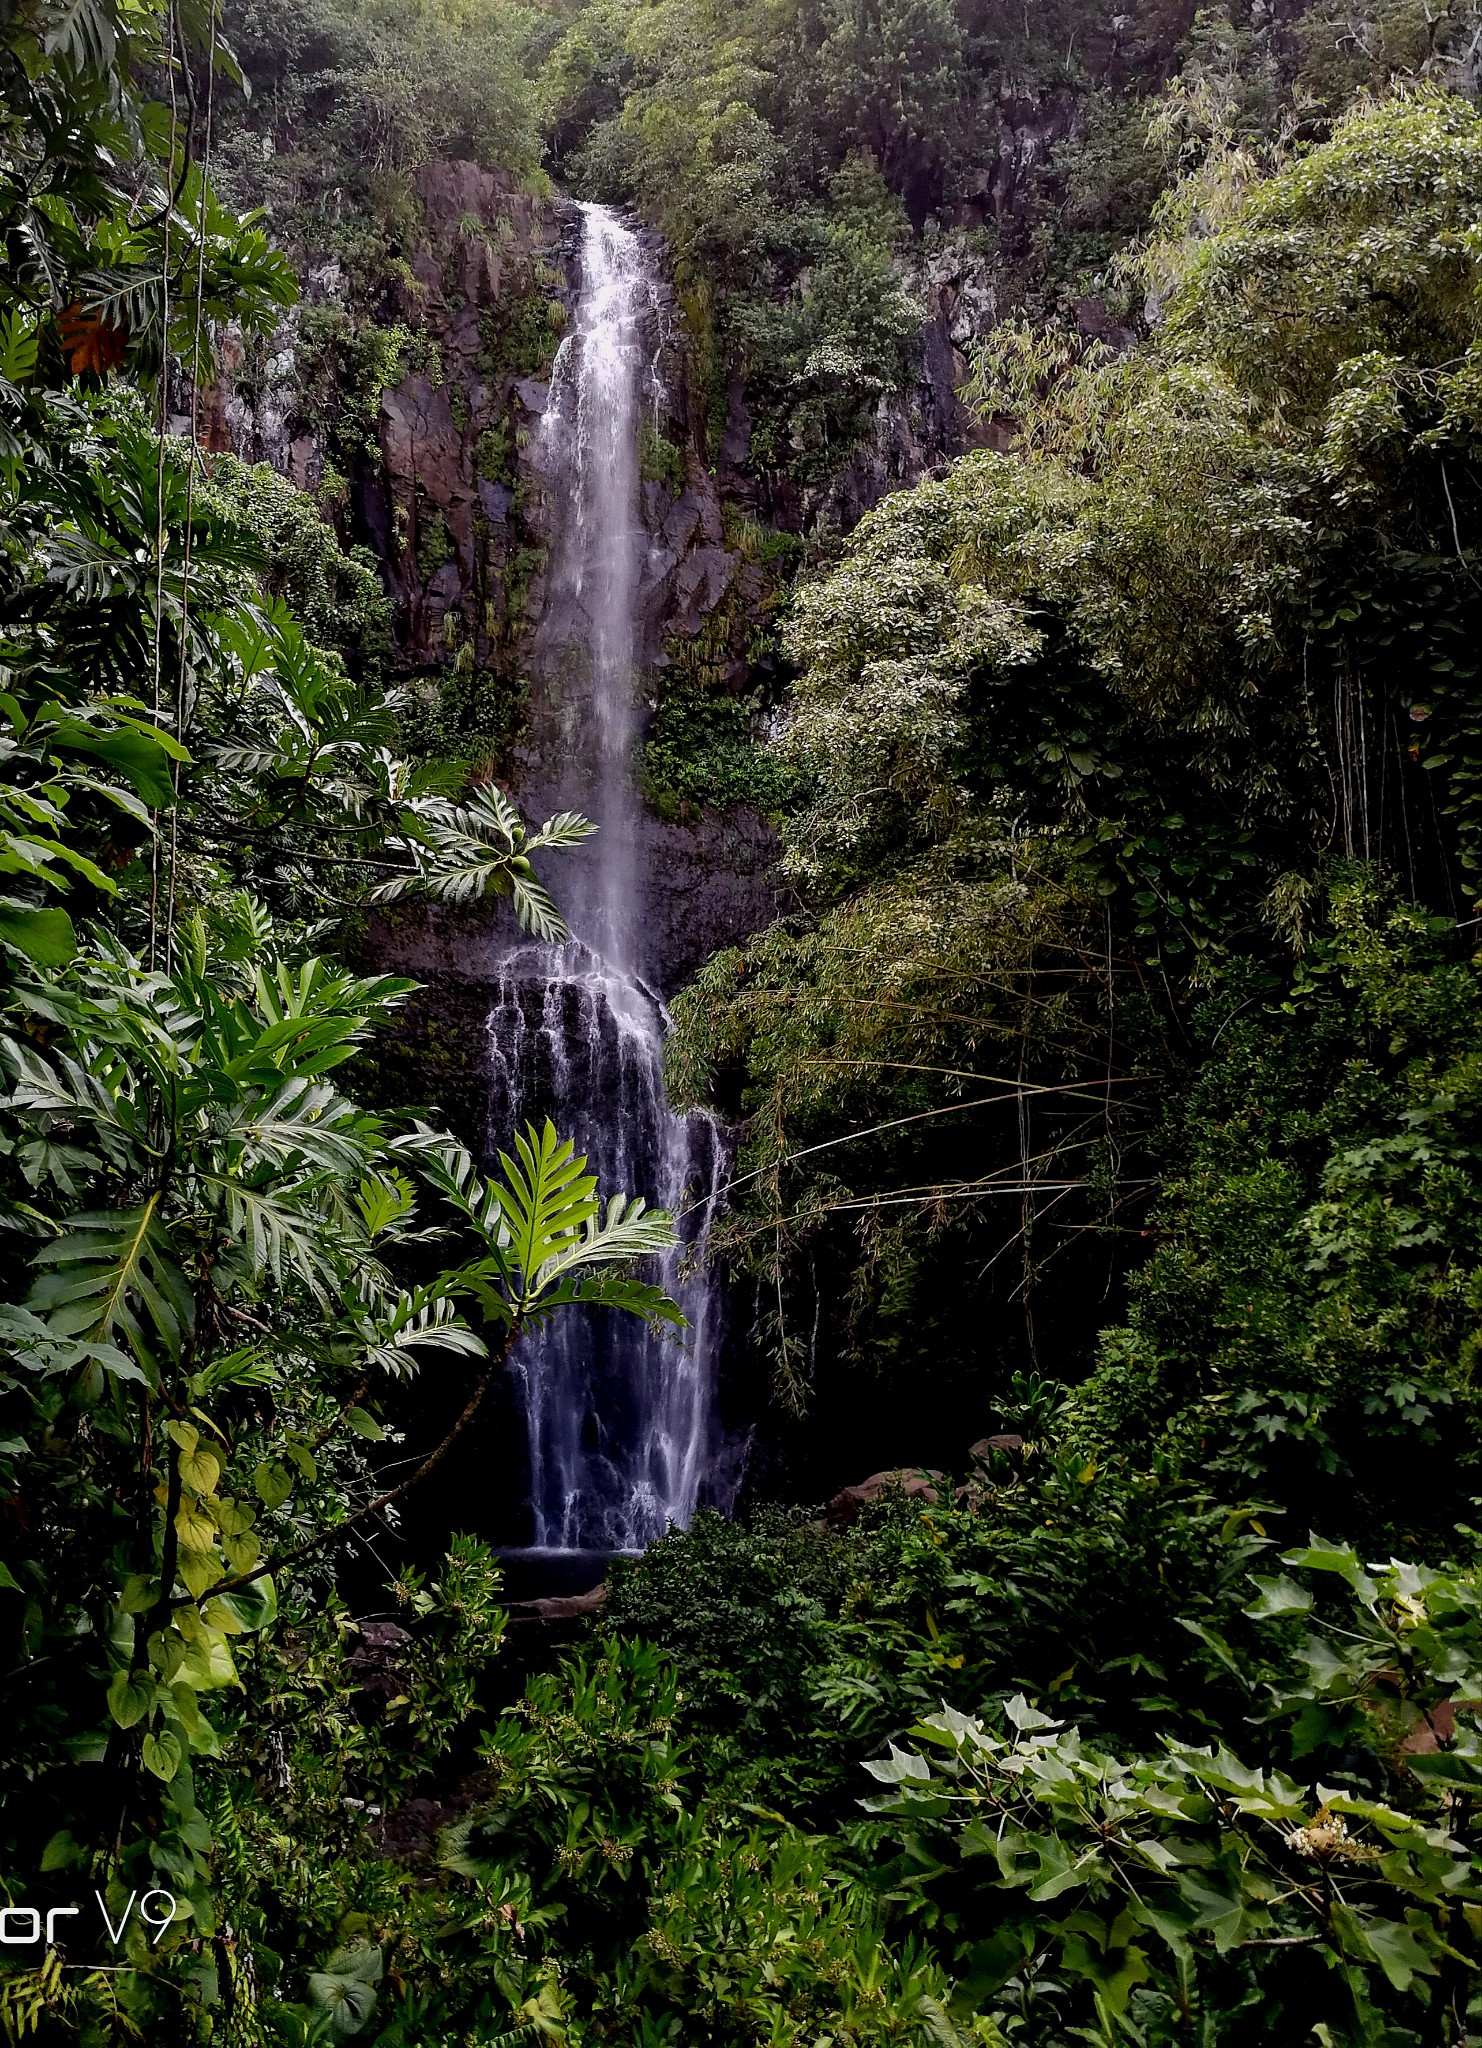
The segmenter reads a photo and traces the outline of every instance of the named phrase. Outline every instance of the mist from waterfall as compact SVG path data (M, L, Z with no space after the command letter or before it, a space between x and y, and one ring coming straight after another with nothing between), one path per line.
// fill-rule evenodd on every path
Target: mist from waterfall
M535 457L553 498L554 542L531 719L544 761L560 763L551 800L586 811L600 832L561 866L556 888L574 938L564 949L519 945L501 963L491 1015L490 1142L498 1147L523 1116L547 1114L588 1158L604 1192L634 1191L680 1215L691 1244L704 1237L725 1165L722 1142L710 1118L670 1114L661 1084L666 1012L642 977L640 940L646 885L631 760L637 729L638 599L648 540L640 519L639 438L646 410L658 404L659 305L654 274L641 238L604 206L581 207L581 286L573 323L558 354ZM690 1327L666 1336L615 1312L569 1311L523 1342L517 1362L528 1435L532 1545L539 1550L637 1550L693 1516L717 1447L714 1382L719 1313L714 1285L675 1252L658 1278L683 1305Z

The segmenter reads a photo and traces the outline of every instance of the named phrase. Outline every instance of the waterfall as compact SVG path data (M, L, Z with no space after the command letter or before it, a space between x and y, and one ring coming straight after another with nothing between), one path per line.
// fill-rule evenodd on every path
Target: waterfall
M518 945L500 962L491 1017L490 1139L497 1147L523 1116L548 1114L588 1159L603 1192L634 1191L686 1218L690 1244L704 1238L725 1166L722 1143L709 1117L672 1115L663 1096L662 1057L667 1015L644 976L641 944L646 887L640 806L630 775L637 726L638 596L648 541L640 520L639 438L646 410L658 403L659 300L643 241L606 207L582 206L581 286L573 323L559 350L534 460L547 481L555 525L547 600L537 644L532 724L540 757L555 776L551 802L580 808L600 826L596 837L562 864L556 887L574 937L563 949ZM516 1365L527 1428L534 1547L539 1550L637 1550L693 1516L716 1446L713 1381L718 1319L713 1284L678 1252L666 1259L660 1281L682 1304L690 1326L677 1336L656 1334L628 1315L569 1310L523 1342Z

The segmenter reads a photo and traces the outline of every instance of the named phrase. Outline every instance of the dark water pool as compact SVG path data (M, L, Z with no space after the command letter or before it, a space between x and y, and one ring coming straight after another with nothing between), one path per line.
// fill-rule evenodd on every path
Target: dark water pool
M504 1573L504 1596L513 1601L576 1595L590 1591L605 1579L615 1556L629 1553L585 1550L525 1549L501 1549L498 1554Z

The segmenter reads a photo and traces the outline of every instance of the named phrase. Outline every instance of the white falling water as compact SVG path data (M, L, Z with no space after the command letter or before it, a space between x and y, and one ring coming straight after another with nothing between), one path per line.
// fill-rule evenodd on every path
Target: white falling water
M489 1023L492 1057L490 1136L498 1146L521 1117L548 1112L598 1174L601 1190L635 1192L690 1219L689 1238L704 1235L725 1162L713 1122L670 1114L661 1086L665 1010L640 975L645 876L630 762L636 731L637 604L647 540L639 516L639 435L646 406L656 402L657 301L643 242L606 207L582 207L581 291L572 328L560 349L536 458L554 494L555 540L533 720L548 755L559 754L558 800L584 810L600 827L597 837L562 863L557 889L574 936L567 948L518 947L503 961ZM717 1316L712 1287L703 1276L686 1276L677 1252L660 1278L683 1305L690 1325L677 1340L614 1312L567 1312L524 1343L518 1363L528 1430L534 1548L541 1550L635 1550L692 1518L715 1447L713 1379Z

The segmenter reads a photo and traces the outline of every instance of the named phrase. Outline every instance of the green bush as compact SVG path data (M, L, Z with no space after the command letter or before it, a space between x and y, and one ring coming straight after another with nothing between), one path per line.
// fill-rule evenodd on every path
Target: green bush
M782 812L794 785L787 768L768 752L756 734L761 712L756 701L668 684L635 758L635 769L644 797L661 816L675 818L689 811L751 807L769 816Z

